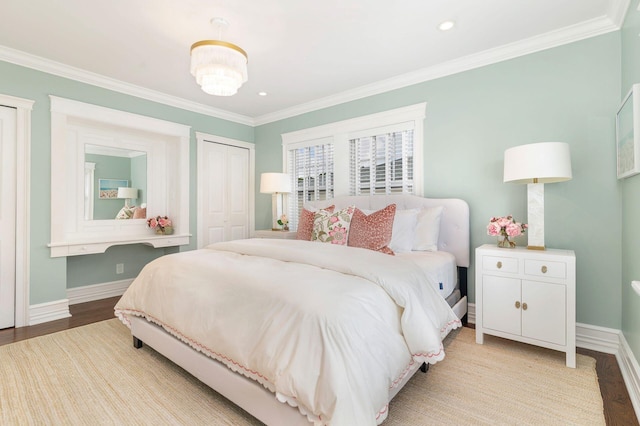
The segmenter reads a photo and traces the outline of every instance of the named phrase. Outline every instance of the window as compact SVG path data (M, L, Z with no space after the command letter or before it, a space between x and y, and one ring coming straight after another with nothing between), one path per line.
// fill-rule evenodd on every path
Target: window
M288 201L288 214L290 218L290 229L297 229L298 217L305 202L310 201L323 200L333 198L333 179L334 173L333 144L320 142L305 146L292 147L287 154L289 164L287 169L292 179L292 191Z
M350 141L350 195L370 195L400 193L407 193L412 194L414 189L413 180L413 130L400 131L352 139Z
M415 164L422 165L423 123L426 103L416 105L294 132L282 135L285 171L291 175L293 191L287 199L286 210L290 219L290 227L295 230L300 212L306 201L330 199L335 196L354 195L372 195L398 193L408 193L422 195L422 172Z

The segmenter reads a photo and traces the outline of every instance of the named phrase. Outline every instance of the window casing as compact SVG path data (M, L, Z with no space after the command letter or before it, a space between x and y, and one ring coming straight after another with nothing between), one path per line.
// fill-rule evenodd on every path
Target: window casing
M284 172L291 174L293 191L286 199L285 209L289 216L291 230L296 230L299 215L305 202L313 200L329 200L335 196L354 195L372 195L398 193L409 193L422 196L423 123L425 116L426 102L406 107L289 133L282 135Z

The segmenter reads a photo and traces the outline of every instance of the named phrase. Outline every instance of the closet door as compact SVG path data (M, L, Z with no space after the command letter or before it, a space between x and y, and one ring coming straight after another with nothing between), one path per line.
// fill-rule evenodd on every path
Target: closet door
M15 238L16 220L16 109L0 106L0 329L15 326L15 307L16 271L15 252L16 242Z
M203 241L198 243L199 248L212 243L246 238L250 237L249 216L249 149L212 142L206 142L202 149L203 161L202 179L199 183L202 187L202 196L203 200L200 213L202 217L202 231Z

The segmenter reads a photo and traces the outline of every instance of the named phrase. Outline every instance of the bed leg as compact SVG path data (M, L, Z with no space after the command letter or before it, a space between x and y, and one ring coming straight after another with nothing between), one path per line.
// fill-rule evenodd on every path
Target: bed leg
M134 336L133 337L133 344L134 348L138 349L142 348L143 344L143 341Z
M425 363L423 363L420 368L420 371L424 373L426 373L427 372L429 368L429 364Z

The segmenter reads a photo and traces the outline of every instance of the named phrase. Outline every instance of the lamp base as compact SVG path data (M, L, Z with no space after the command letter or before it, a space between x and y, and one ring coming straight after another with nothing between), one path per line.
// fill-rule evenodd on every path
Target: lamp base
M543 246L527 246L527 249L530 250L536 250L543 251L547 249Z

